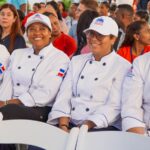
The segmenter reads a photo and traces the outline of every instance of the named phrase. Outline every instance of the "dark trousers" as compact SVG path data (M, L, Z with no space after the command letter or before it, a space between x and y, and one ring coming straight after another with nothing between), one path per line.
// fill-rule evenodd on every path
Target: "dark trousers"
M13 104L9 104L5 106L0 108L0 111L3 115L3 120L18 119L24 119L35 120L45 122L47 121L49 112L51 111L51 107L45 106L47 107L29 107L22 105ZM0 144L0 150L16 150L16 148L14 144Z

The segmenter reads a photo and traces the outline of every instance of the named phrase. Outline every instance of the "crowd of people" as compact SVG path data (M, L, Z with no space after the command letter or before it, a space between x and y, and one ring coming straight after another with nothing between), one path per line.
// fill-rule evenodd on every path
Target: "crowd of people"
M20 4L19 8L10 3L5 3L0 6L0 106L1 120L16 119L28 119L46 122L59 128L67 132L74 127L79 127L84 124L88 126L89 131L109 131L111 130L133 132L138 134L147 135L150 128L150 96L149 92L150 86L149 80L150 70L150 20L149 16L150 8L150 0L144 4L139 0L133 1L133 4L123 3L119 4L115 1L80 0L79 2L71 2L68 8L62 0L57 2L53 0L46 3L34 3L31 11L27 12L24 8L25 3ZM15 145L0 145L0 150L15 150ZM40 149L36 147L29 146L29 150Z

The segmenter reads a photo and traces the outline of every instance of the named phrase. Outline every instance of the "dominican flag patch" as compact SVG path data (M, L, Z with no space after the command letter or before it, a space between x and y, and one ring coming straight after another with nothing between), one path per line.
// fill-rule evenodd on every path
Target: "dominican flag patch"
M5 70L5 68L3 64L1 62L0 64L0 74L4 74L3 73Z
M58 73L57 76L62 77L64 77L65 74L65 70L61 68Z

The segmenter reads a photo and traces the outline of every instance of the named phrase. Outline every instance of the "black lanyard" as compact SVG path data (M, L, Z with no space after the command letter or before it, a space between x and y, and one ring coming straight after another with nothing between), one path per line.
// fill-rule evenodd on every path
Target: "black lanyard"
M132 48L131 46L130 51L131 63L133 63L133 56L132 52ZM141 56L144 52L144 48L140 54Z

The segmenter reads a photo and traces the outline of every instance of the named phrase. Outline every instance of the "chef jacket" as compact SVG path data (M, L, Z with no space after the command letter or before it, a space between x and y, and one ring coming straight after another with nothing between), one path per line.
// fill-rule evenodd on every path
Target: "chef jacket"
M70 121L76 125L81 125L85 120L89 120L95 123L97 128L102 128L107 127L111 125L119 118L121 105L121 101L122 85L124 77L131 65L131 64L122 58L113 51L109 54L103 57L100 61L96 61L91 53L73 57L73 58L70 64L69 69L58 94L54 105L52 111L49 115L48 123L53 124L58 123L58 118L63 117L70 117Z
M145 53L147 54L142 55L135 59L135 60L132 67L128 73L125 79L125 82L123 87L122 106L122 120L123 118L122 124L123 130L127 130L131 128L138 127L145 127L150 128L150 53Z
M55 98L68 66L70 60L69 60L68 56L56 48L51 44L42 49L37 56L36 54L35 56L33 48L27 48L15 50L11 55L8 70L5 72L6 76L4 79L2 87L4 86L4 89L6 89L6 84L9 89L12 85L12 92L11 94L12 98L16 98L20 100L25 106L33 107L34 106L52 106ZM3 95L10 95L10 90L5 90ZM11 80L8 79L10 76ZM0 94L0 98L1 100L1 96Z
M5 46L4 46L0 44L0 83L1 83L3 78L4 72L6 69L8 64L8 60L10 56L9 52L8 51Z

